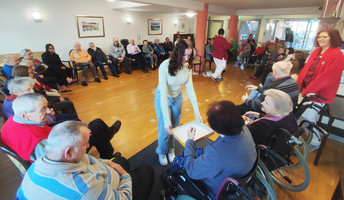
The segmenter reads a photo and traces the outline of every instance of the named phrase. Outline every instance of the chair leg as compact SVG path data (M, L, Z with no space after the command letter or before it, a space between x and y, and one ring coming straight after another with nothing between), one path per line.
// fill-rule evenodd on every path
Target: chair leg
M314 165L317 166L318 166L318 163L322 152L328 138L329 133L328 135L327 133L327 135L325 135L323 139L322 140L322 141L318 150L314 161Z

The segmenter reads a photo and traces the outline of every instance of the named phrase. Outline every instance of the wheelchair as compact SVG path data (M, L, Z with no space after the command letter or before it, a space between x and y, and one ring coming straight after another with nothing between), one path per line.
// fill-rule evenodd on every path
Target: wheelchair
M272 179L269 174L268 169L263 165L259 166L258 163L260 162L259 155L259 151L258 149L257 159L254 165L250 171L246 176L239 179L235 179L230 177L225 178L222 183L216 195L216 200L241 199L254 200L255 198L271 200L276 200L275 188L271 184L273 184ZM169 174L165 179L169 187L167 188L168 199L185 199L179 197L186 195L198 200L211 200L213 199L209 194L208 190L206 186L202 181L196 180L191 179L187 174L185 170L178 170ZM267 181L266 177L270 177L270 182Z
M256 145L262 152L260 158L269 171L275 183L284 188L291 191L299 192L305 190L308 186L310 182L310 174L308 166L306 161L304 157L300 152L302 150L303 154L308 153L307 145L306 144L301 137L297 138L291 134L285 129L277 129L274 133L269 139L266 145Z

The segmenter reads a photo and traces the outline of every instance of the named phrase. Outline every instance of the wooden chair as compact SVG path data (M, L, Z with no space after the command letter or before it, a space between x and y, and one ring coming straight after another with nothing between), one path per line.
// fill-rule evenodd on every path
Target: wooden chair
M194 58L192 64L193 67L195 72L196 72L196 67L194 67L198 65L199 66L198 75L200 74L202 67L202 58L200 55L199 56L196 48L193 48L193 54Z

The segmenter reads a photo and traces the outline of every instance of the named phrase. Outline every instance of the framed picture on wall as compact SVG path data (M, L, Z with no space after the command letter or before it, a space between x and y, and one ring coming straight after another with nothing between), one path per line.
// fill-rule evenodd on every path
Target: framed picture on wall
M179 19L179 32L181 33L185 33L186 31L186 20L184 19Z
M163 21L159 19L148 19L148 35L162 35L163 31Z
M78 37L80 38L95 37L103 37L105 36L104 25L104 20L102 16L76 16L77 20Z

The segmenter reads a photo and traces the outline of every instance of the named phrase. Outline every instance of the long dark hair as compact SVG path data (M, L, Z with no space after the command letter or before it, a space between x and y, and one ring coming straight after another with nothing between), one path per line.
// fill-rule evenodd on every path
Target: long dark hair
M169 73L171 76L175 76L177 71L183 68L183 57L185 53L185 50L189 48L192 49L193 49L191 42L185 39L182 39L178 41L173 51L169 64L168 69ZM192 68L193 54L192 52L188 61L189 65L189 69L191 69Z
M49 51L49 47L51 46L55 47L50 43L49 43L45 45L45 50L46 48L45 52L47 53L51 53Z

